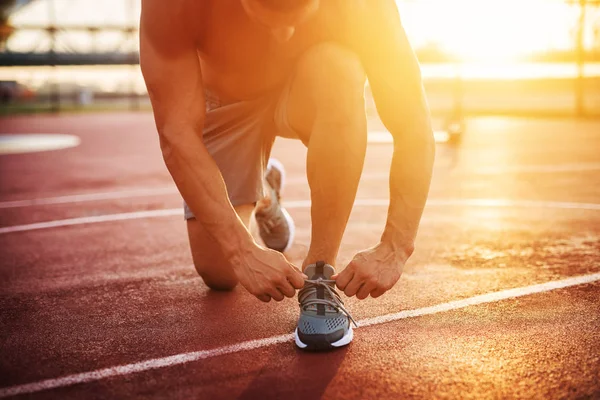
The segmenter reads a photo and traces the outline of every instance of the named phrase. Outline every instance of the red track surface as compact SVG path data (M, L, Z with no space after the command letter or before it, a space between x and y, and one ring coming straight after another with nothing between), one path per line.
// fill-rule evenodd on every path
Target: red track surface
M217 355L213 352L199 360L129 374L115 373L103 379L36 392L27 398L298 398L359 399L417 397L456 398L563 398L600 397L600 282L590 283L360 328L349 348L322 354L298 352L291 341ZM169 216L0 233L0 350L0 394L10 387L203 350L212 350L293 332L298 312L295 300L263 305L240 288L231 293L210 293L192 267L182 216ZM495 118L470 120L464 143L456 148L439 144L433 186L414 255L397 287L380 299L346 300L356 319L362 320L498 291L600 272L600 122L567 120L512 120ZM47 221L181 207L181 201L162 162L150 114L97 114L53 117L23 117L0 120L0 132L63 133L78 135L82 142L78 148L42 153L0 156L0 228ZM386 216L385 206L356 206L338 260L339 269L360 249L377 242ZM389 145L370 145L358 202L387 197L386 176L391 152ZM284 201L308 200L308 189L303 175L305 151L300 143L283 139L276 144L273 155L284 161L291 180L284 193ZM8 201L51 198L76 194L112 193L139 189L166 190L59 204L8 206ZM297 243L287 256L300 264L309 239L309 209L301 202L289 210L298 225ZM475 199L511 200L517 203L501 207L465 201Z

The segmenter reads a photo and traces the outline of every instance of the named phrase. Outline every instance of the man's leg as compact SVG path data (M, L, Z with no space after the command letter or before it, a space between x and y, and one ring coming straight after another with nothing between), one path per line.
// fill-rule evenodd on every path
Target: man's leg
M187 225L189 241L194 264L197 271L204 281L211 289L220 290L231 290L237 285L238 281L235 275L232 267L219 250L211 238L201 224L194 218L187 220ZM246 226L249 227L251 215L254 208L254 204L248 204L235 207L236 212Z
M287 115L289 126L298 133L303 142L308 144L307 167L307 176L311 191L312 205L311 209L312 229L311 243L308 254L304 262L304 267L319 261L334 265L343 235L354 201L364 161L367 139L366 118L364 102L365 73L358 57L350 51L332 43L326 43L313 47L299 61L287 104Z
M272 142L272 138L265 137L264 132L270 130L262 128L265 123L264 111L269 103L262 99L229 103L223 101L214 93L205 90L205 97L208 105L203 130L203 143L218 166L226 186L230 201L237 205L235 210L246 227L250 227L250 221L255 203L263 196L263 166L266 151ZM210 288L218 290L232 290L238 282L232 266L219 250L214 241L194 216L191 210L184 203L184 215L186 219L191 252L196 270Z

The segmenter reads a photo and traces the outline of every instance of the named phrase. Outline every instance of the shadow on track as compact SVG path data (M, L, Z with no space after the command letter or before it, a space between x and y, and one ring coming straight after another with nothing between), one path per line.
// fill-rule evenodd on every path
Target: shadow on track
M275 398L296 399L320 399L331 382L335 378L348 350L348 345L347 347L326 352L311 353L296 349L296 354L292 357L292 361L284 365L279 365L281 361L274 359L265 366L248 386L245 391L241 393L238 399L243 400Z

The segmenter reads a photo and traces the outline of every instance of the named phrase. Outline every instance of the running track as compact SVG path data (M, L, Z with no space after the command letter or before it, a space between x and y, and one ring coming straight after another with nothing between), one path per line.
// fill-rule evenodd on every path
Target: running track
M163 165L150 114L120 114L20 117L0 120L0 133L65 133L80 137L80 147L50 152L0 156L0 350L0 397L47 398L110 398L295 399L500 398L600 398L600 121L483 119L468 120L468 133L460 148L439 144L430 199L420 231L416 250L398 285L381 299L346 300L360 326L350 347L317 355L298 351L290 340L298 312L295 300L262 304L239 288L231 293L210 293L195 274L187 246L184 223L178 209L181 201ZM361 248L376 243L385 220L390 144L371 144L358 196L338 262L340 268ZM273 154L285 162L290 178L283 197L298 225L298 239L288 256L299 264L306 252L309 235L308 187L303 176L305 151L300 143L280 139Z

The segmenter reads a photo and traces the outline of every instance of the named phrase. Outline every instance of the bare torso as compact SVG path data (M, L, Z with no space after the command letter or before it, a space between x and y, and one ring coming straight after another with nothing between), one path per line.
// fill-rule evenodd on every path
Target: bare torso
M289 41L281 43L276 40L267 29L251 19L244 10L239 0L206 0L205 7L202 13L201 21L194 23L191 29L196 38L198 52L201 62L203 81L206 89L226 99L239 100L256 98L282 82L290 73L300 55L308 48L320 42L338 40L343 29L340 9L342 5L347 6L352 0L323 0L318 12L296 28L295 34Z

